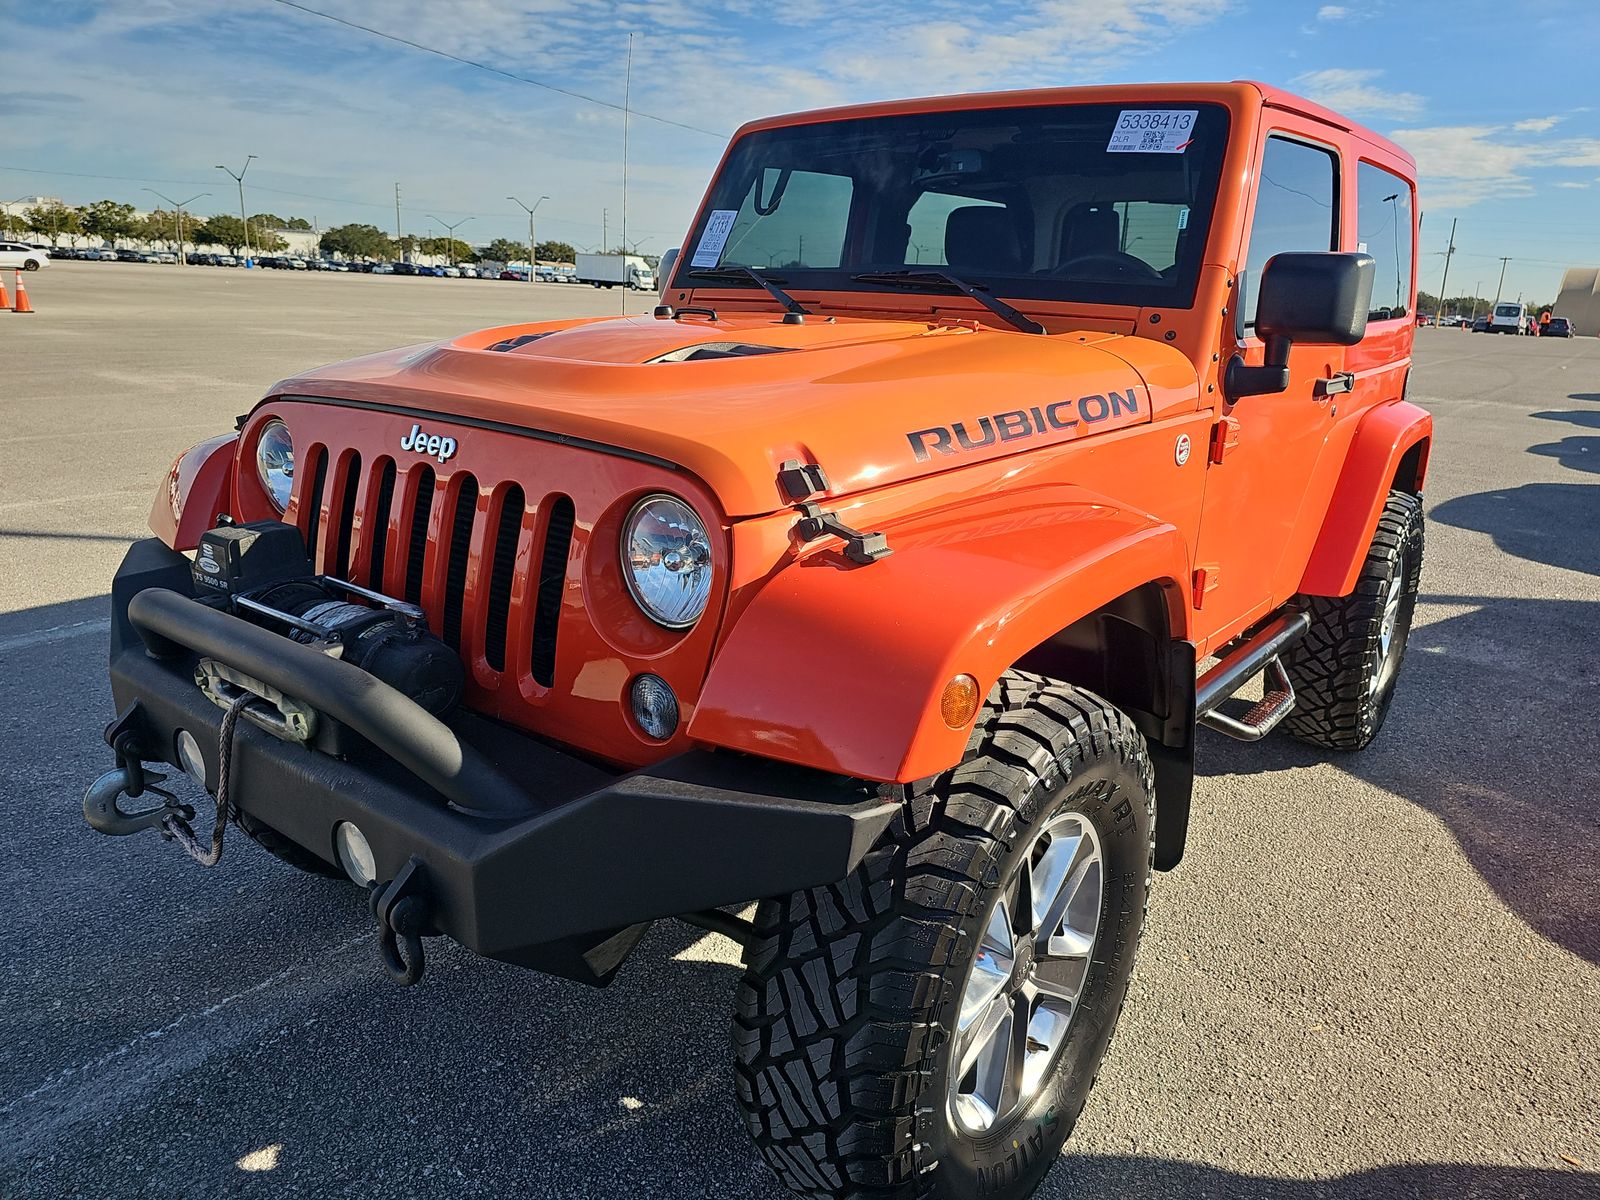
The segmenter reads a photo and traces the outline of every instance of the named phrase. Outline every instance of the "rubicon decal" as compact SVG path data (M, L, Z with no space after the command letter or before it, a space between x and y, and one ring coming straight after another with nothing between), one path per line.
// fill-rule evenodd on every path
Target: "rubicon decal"
M438 462L443 463L455 455L457 448L457 440L451 437L424 433L418 424L414 424L412 430L400 442L400 449L433 456Z
M917 462L928 461L934 453L947 455L976 450L997 443L1034 437L1055 430L1069 430L1082 424L1092 425L1116 418L1140 415L1137 389L1129 388L1126 392L1112 391L1102 395L1098 393L1046 405L1008 411L980 417L971 423L962 421L912 432L906 434Z

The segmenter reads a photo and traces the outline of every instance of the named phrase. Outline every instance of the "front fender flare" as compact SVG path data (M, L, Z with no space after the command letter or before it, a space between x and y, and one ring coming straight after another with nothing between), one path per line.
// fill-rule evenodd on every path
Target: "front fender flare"
M971 674L985 693L1008 667L1073 621L1137 587L1156 581L1163 589L1173 638L1187 634L1189 556L1185 539L1175 527L1076 487L1057 486L991 497L888 527L892 555L866 566L852 566L832 551L807 554L770 576L724 637L687 731L700 742L865 779L908 783L958 763L971 727L951 730L939 715L939 696L953 675Z
M1360 420L1299 589L1305 595L1346 596L1354 587L1388 496L1406 454L1421 443L1413 485L1420 493L1432 431L1432 416L1425 410L1402 399L1370 409Z
M211 438L180 454L167 473L158 489L149 518L149 526L154 534L172 550L194 550L203 533L215 526L217 516L230 511L233 494L234 462L239 434L234 433Z

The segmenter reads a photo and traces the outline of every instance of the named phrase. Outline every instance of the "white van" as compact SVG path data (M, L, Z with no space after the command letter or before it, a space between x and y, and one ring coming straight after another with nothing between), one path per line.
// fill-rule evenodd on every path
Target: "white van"
M1488 332L1494 333L1523 334L1526 329L1526 305L1512 302L1501 302L1494 306L1489 323Z

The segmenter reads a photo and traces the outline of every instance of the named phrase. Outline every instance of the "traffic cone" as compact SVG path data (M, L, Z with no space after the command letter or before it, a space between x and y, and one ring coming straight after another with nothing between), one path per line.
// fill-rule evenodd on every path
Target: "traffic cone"
M35 311L30 302L19 270L15 277L16 301L13 309L14 313L31 313Z
M11 301L5 286L3 276L3 272L0 272L0 310L9 310L11 306Z

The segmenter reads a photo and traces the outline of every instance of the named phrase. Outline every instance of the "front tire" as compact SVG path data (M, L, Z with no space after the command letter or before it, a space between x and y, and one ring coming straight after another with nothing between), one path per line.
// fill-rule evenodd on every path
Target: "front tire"
M39 270L41 263L35 259L30 259L25 261L24 268L26 271L33 272Z
M1390 492L1356 585L1347 597L1310 597L1311 628L1282 658L1296 695L1296 705L1285 722L1285 729L1302 740L1331 749L1362 750L1377 736L1387 715L1404 655L1417 597L1423 549L1424 518L1420 499L1407 493Z
M891 837L872 850L855 873L841 883L761 903L734 1023L737 1093L747 1127L769 1165L792 1191L807 1197L943 1200L980 1196L1014 1200L1031 1195L1055 1160L1085 1103L1120 1015L1144 921L1153 846L1153 779L1144 739L1125 715L1088 692L1012 671L992 691L958 766L909 790Z

